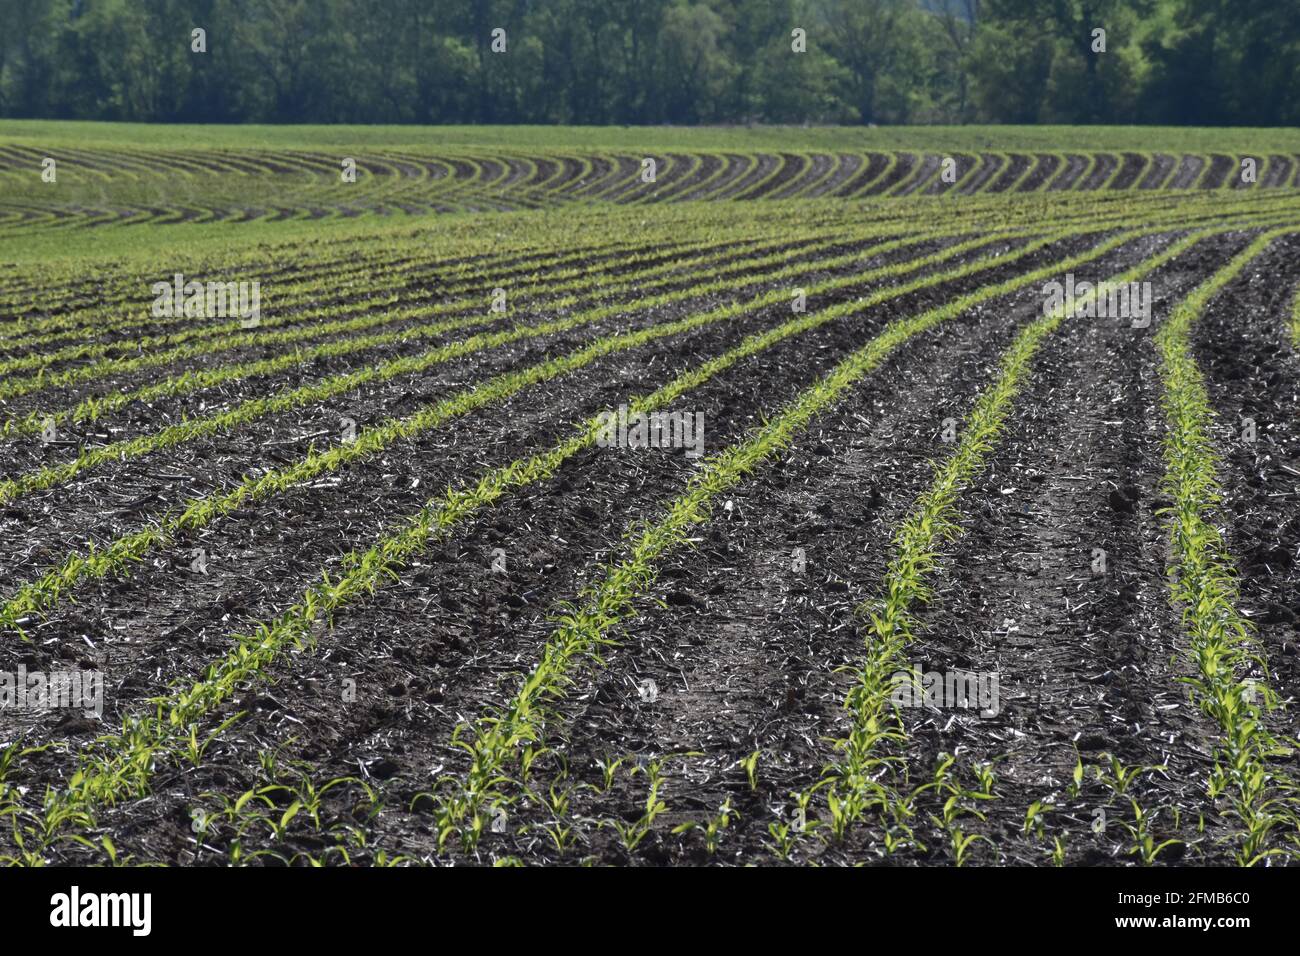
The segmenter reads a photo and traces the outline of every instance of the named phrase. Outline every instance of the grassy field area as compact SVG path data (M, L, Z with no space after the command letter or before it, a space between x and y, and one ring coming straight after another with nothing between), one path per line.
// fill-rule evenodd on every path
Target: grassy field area
M256 126L171 125L0 119L0 139L32 146L139 146L155 148L336 148L363 143L368 148L399 147L437 148L639 150L669 149L794 150L1037 150L1209 152L1266 150L1300 151L1300 130L1289 128L1248 128L1005 126L824 127L820 126L687 127L455 126Z
M1001 864L1286 863L1300 846L1295 731L1300 475L1300 131L1089 128L693 129L186 127L0 121L0 675L77 675L84 701L0 707L0 861L18 864Z

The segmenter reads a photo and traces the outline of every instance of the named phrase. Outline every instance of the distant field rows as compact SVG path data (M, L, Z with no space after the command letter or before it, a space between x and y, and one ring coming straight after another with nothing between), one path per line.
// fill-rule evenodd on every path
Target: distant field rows
M924 152L705 152L678 150L644 153L421 153L398 151L311 152L295 150L156 150L96 147L0 145L0 230L119 224L311 219L342 217L512 210L590 203L651 204L692 200L762 200L1120 190L1194 190L1289 187L1300 181L1300 156L1291 153L1023 152L954 150L951 154ZM56 161L57 183L43 183L39 177L46 157ZM344 159L355 161L355 182L342 181ZM654 160L654 182L645 181L645 160ZM1242 174L1244 159L1256 166L1249 179Z

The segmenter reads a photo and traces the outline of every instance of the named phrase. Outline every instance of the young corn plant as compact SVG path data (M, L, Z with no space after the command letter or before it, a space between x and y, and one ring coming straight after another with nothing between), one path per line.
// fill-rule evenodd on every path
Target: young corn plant
M676 834L683 834L698 830L703 832L705 851L711 856L715 855L719 845L722 832L728 829L733 817L739 817L739 813L731 806L731 798L727 797L714 816L708 818L702 822L688 821L677 826L672 832Z
M643 772L647 778L647 795L642 812L638 818L630 822L614 818L601 821L600 825L609 827L617 832L625 849L630 853L652 832L656 819L667 810L667 806L660 796L664 783L663 767L668 758L659 758L647 761L644 765L634 765L630 770L632 777Z
M627 755L617 758L607 757L597 758L597 766L601 772L601 784L597 786L589 784L585 784L600 796L608 793L613 784L620 766L626 761L633 758Z
M1040 842L1046 838L1045 819L1048 814L1055 809L1053 805L1041 800L1036 800L1028 807L1022 828L1022 832L1027 835L1033 834Z
M993 788L995 780L991 767L984 763L971 768L980 786L973 789L965 787L949 772L956 761L952 755L940 754L932 784L937 794L947 794L939 815L930 814L931 820L947 833L957 867L964 866L975 843L981 839L993 846L991 839L981 834L966 833L959 824L961 817L970 816L984 822L987 816L976 807L980 802L996 800Z
M571 848L575 839L574 827L571 817L571 806L575 788L564 783L566 774L562 771L559 779L551 782L545 795L540 795L535 791L529 790L530 803L543 807L549 815L548 822L536 825L545 833L559 855L564 857Z
M1151 773L1165 773L1168 769L1166 765L1143 766L1127 766L1114 755L1107 753L1102 756L1106 762L1106 766L1099 765L1092 767L1097 781L1109 788L1116 797L1124 797L1131 786L1144 775Z
M768 850L784 863L789 861L799 837L799 832L794 823L786 821L773 821L768 824L768 831L771 841L767 846Z
M1141 857L1143 863L1148 866L1153 865L1161 852L1169 847L1182 844L1183 841L1172 838L1158 842L1151 829L1158 812L1147 812L1135 797L1128 797L1134 816L1134 824L1121 819L1120 824L1129 835L1132 843L1128 851L1129 855L1136 855Z
M1060 836L1053 837L1053 847L1051 857L1053 865L1060 867L1065 866L1066 852L1066 848Z

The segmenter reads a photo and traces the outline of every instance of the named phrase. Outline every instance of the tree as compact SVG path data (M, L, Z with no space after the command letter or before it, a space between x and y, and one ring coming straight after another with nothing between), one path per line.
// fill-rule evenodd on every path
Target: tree
M844 67L848 81L845 99L857 108L859 122L866 124L880 121L905 122L921 86L921 35L924 15L910 0L820 0L815 6L828 51Z
M684 0L666 8L659 36L658 62L660 67L659 84L663 97L661 119L676 123L691 123L716 120L722 115L719 108L725 88L734 78L737 68L723 49L724 25L720 15L703 3Z
M1103 76L1104 64L1110 63L1117 72L1123 72L1121 50L1136 45L1134 28L1140 18L1150 13L1153 0L986 0L986 12L989 20L1007 36L1018 37L1023 48L1035 47L1041 39L1058 41L1056 54L1074 58L1082 67L1081 90L1060 81L1056 87L1065 93L1055 99L1058 114L1075 116L1079 122L1113 121L1114 115ZM1095 51L1097 30L1105 31L1105 53ZM1057 67L1057 75L1070 74L1069 66Z
M938 44L942 65L939 71L945 87L951 86L953 93L951 113L958 120L967 120L970 107L970 57L979 28L981 0L937 0L933 12L942 40Z
M1300 0L836 0L0 0L0 116L206 122L531 122L556 123L753 122L1128 122L1272 125L1300 120ZM207 29L207 53L190 53L189 30ZM790 30L806 30L806 53L790 50ZM507 53L491 51L494 29L506 30ZM1096 29L1106 30L1106 53L1092 50Z

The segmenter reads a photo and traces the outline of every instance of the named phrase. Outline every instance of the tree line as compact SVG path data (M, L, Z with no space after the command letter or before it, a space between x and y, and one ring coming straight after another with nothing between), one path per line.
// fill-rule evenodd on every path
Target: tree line
M0 0L0 117L170 122L644 124L825 123L862 124L1017 123L1294 126L1300 118L1300 0L191 0Z

